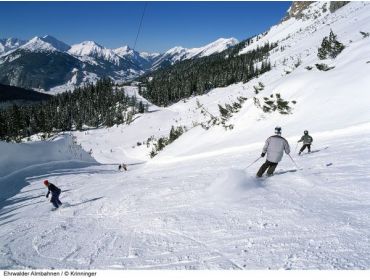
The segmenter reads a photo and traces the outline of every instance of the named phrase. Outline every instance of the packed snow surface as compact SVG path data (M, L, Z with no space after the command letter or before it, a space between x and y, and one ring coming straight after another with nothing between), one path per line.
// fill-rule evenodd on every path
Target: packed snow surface
M16 195L8 199L1 211L0 268L69 268L92 269L327 269L368 269L370 265L370 221L366 209L370 208L369 176L368 171L370 150L368 144L370 130L369 126L330 135L318 141L313 147L314 153L294 158L300 169L296 171L294 164L286 157L278 167L276 177L257 179L253 176L262 160L245 171L245 166L257 157L260 150L253 147L249 150L193 160L186 160L170 164L133 164L128 166L129 172L117 172L117 165L103 165L80 168L66 166L35 176L27 177L27 185ZM46 190L41 183L46 178L62 189L61 200L65 205L56 211L51 211L52 207L45 197Z

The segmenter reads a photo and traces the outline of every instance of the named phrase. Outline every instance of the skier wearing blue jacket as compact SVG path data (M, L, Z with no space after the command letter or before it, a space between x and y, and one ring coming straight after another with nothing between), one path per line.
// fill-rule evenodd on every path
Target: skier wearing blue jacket
M62 205L62 203L59 199L60 193L61 195L61 190L53 184L51 183L47 180L46 181L45 179L44 184L48 189L48 193L46 194L46 198L48 198L50 193L52 194L51 200L50 201L53 205L55 208L59 208L60 205Z

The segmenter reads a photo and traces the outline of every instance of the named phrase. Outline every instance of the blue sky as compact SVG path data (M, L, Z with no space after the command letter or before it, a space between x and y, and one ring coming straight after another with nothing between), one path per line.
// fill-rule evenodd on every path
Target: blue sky
M266 30L281 19L289 7L291 2L249 2L154 2L148 1L140 35L137 42L136 49L140 51L163 52L174 46L197 47L207 44L221 37L228 38L233 37L242 40ZM0 38L13 37L23 39L29 39L35 36L51 35L69 44L74 44L86 40L92 40L108 48L115 48L125 45L133 47L145 2L0 2Z

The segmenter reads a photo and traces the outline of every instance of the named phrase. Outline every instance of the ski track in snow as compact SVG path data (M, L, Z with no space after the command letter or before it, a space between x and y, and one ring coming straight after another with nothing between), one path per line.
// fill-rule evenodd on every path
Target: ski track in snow
M235 153L193 161L184 161L173 164L152 164L142 165L124 173L115 171L116 166L104 165L81 168L70 174L51 172L49 178L64 190L60 198L66 205L55 211L44 197L45 191L42 187L42 178L28 178L29 185L11 199L19 202L5 206L0 213L1 224L0 265L2 269L17 268L144 269L361 269L370 268L369 232L370 222L366 210L370 205L370 194L366 188L369 177L366 172L369 150L367 140L370 135L369 131L365 137L350 136L327 140L320 152L293 158L304 169L268 178L256 179L253 175L263 161L257 163L245 172L243 168L259 150L242 153ZM294 169L290 160L286 156L276 171ZM31 193L32 197L26 202L21 199Z

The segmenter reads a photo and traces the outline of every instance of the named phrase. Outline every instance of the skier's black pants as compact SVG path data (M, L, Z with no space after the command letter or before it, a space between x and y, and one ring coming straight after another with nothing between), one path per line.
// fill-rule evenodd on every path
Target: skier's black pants
M300 152L303 152L307 146L308 149L308 152L312 151L311 150L311 144L304 144L300 150Z
M58 208L60 206L58 205L62 205L62 203L59 199L59 197L61 193L60 189L58 192L53 192L52 195L50 202L52 203L54 207Z
M257 173L258 178L259 177L263 177L262 176L266 170L267 168L267 175L272 175L274 172L278 164L278 163L271 162L267 160L266 161L260 168Z

